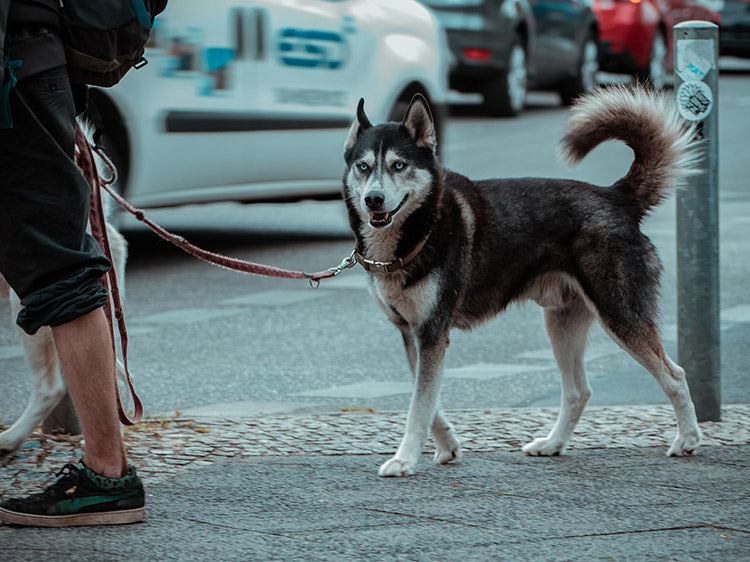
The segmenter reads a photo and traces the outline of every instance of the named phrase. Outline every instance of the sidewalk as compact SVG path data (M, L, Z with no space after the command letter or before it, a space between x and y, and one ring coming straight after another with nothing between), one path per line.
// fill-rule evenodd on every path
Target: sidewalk
M328 414L262 416L254 419L180 418L150 420L126 431L127 448L147 485L148 517L144 524L113 528L24 529L0 525L0 560L248 560L750 560L750 405L727 405L720 423L701 423L704 439L696 457L668 458L664 454L676 430L669 406L587 408L568 452L560 458L529 458L520 453L520 445L550 429L556 409L519 409L448 412L464 442L464 458L455 464L436 467L426 453L415 476L403 479L379 479L377 468L396 449L406 414L359 411ZM35 491L52 480L54 470L81 455L80 443L34 435L16 456L0 464L0 497Z

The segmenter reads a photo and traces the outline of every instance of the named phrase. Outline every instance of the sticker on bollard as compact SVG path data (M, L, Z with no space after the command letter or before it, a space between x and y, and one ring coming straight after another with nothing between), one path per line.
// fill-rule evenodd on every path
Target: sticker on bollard
M713 95L709 86L700 80L690 80L682 83L678 88L676 96L680 115L686 120L695 122L700 121L710 114L713 107Z
M714 44L713 40L697 39L678 40L678 46L675 52L676 58L675 71L684 81L697 80L702 80L714 66L713 60Z

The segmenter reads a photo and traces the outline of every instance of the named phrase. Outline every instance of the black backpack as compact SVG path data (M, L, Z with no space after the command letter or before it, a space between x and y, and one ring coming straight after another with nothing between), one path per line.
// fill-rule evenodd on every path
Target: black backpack
M60 0L61 37L65 48L70 79L72 83L85 84L108 87L117 84L130 68L139 68L147 63L143 55L153 25L154 17L165 9L168 0L99 0L95 2L83 0Z

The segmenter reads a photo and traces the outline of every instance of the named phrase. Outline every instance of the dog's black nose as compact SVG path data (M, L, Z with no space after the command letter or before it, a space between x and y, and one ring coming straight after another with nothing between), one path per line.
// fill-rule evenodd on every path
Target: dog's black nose
M367 206L370 210L376 211L382 209L385 199L385 194L379 191L370 191L365 196L365 202Z

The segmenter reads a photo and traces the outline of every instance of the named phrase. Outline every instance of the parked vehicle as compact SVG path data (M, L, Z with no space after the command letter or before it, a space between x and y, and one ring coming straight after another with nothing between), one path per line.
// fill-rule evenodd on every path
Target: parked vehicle
M673 71L673 46L672 29L675 24L689 20L702 20L718 23L721 16L699 0L593 0L593 8L599 23L599 36L601 52L600 67L607 72L630 74L658 88L663 88L669 85Z
M721 17L719 38L720 48L720 54L730 56L750 58L750 0L723 0L720 12Z
M422 4L409 0L213 0L209 3L187 0L172 0L157 20L145 67L130 72L121 83L110 89L91 89L91 100L102 116L105 130L104 142L119 168L121 192L137 207L154 207L217 201L276 201L339 197L343 167L342 147L360 97L365 97L368 114L377 121L401 119L411 97L418 92L427 97L440 120L446 102L448 61L445 51L445 35L432 14Z
M564 104L570 104L580 93L591 90L595 86L598 67L598 53L596 19L586 0L421 0L432 9L446 30L454 64L449 75L450 88L463 92L477 92L482 94L487 113L496 116L514 116L522 112L528 89L545 89L558 91Z

